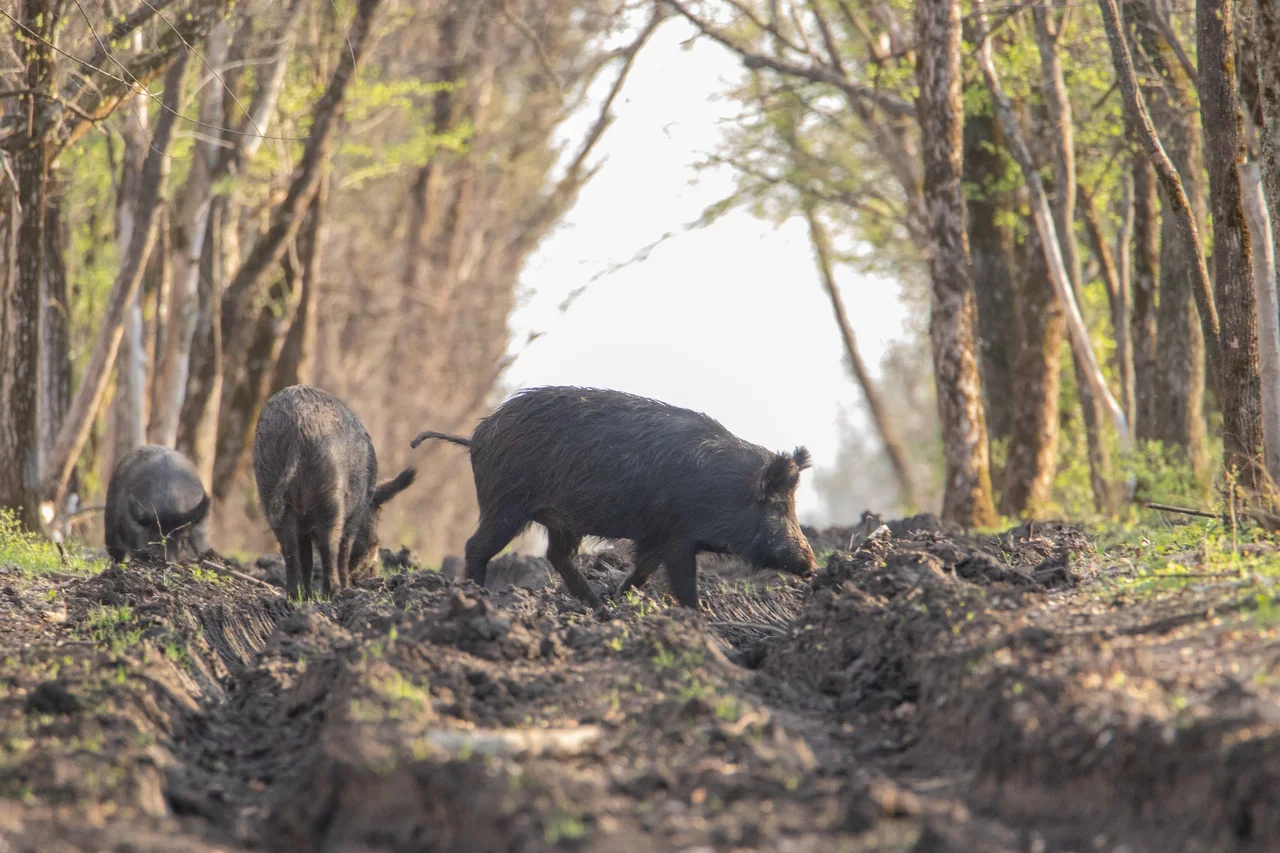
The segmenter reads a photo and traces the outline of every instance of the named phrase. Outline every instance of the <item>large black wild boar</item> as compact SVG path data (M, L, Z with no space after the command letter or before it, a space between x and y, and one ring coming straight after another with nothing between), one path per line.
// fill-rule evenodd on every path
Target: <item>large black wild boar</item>
M291 597L311 593L313 557L312 544L321 564L322 592L327 597L365 574L378 552L377 524L380 507L411 484L417 472L411 467L386 482L377 483L377 462L371 439L355 414L339 398L312 386L296 385L278 391L265 404L258 419L253 446L254 474L265 515L281 546L286 568L286 588Z
M469 447L481 517L478 528L465 547L467 576L483 585L488 561L533 520L545 526L549 535L548 557L575 596L595 607L601 601L571 560L583 536L633 540L637 567L617 592L642 584L660 565L665 565L673 593L682 605L697 608L696 554L703 551L736 555L756 566L805 575L816 567L815 557L795 518L794 497L801 471L809 466L809 452L803 447L781 454L741 440L707 415L613 390L570 387L540 387L518 392L479 424L470 439L428 431L413 439L413 448L430 437Z
M118 563L130 556L177 557L180 546L186 544L196 557L207 550L205 535L210 500L192 463L177 451L158 445L144 445L130 452L117 463L109 479L105 511L105 543L109 556Z

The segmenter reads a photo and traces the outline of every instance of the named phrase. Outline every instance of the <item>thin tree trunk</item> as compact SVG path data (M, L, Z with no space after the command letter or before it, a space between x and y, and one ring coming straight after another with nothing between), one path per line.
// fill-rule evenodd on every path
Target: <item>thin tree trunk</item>
M136 289L124 312L120 347L116 361L116 385L113 409L114 419L114 447L112 467L122 458L145 442L145 401L146 369L141 287ZM122 125L124 144L117 216L116 246L127 247L132 246L132 235L138 223L139 208L143 201L140 195L143 169L148 158L149 144L149 96L136 94L132 99L131 114L125 117ZM119 260L122 276L129 264L139 261L122 255ZM141 33L134 33L134 52L140 52L142 48ZM142 260L143 271L148 260Z
M962 106L960 94L960 5L958 0L919 0L916 6L918 47L916 75L919 86L917 115L921 128L924 168L924 195L931 239L930 268L932 281L930 329L939 412L946 463L942 516L945 520L967 527L991 525L996 519L991 490L988 444L974 331L975 303L971 281L962 178Z
M1060 30L1046 5L1036 5L1033 10L1044 94L1051 128L1050 140L1053 156L1054 191L1052 201L1053 218L1067 276L1074 298L1078 301L1082 283L1081 262L1078 243L1075 236L1076 176L1072 109L1059 54ZM1096 509L1103 512L1109 511L1111 502L1110 488L1108 484L1109 454L1101 432L1106 413L1093 387L1097 384L1089 374L1089 363L1073 347L1073 365L1085 428L1091 482Z
M1003 91L992 60L985 16L980 10L977 17L977 28L979 40L978 61L997 112L1009 140L1010 150L1023 173L1030 196L1031 211L1044 249L1051 279L1065 310L1067 327L1073 353L1085 368L1086 381L1094 395L1101 401L1117 435L1121 448L1126 450L1131 442L1130 432L1123 412L1110 391L1098 365L1063 261L1050 207L1037 170L1023 139L1011 106ZM974 9L981 10L979 1Z
M1214 298L1221 325L1218 362L1220 366L1219 403L1222 411L1225 463L1247 490L1257 486L1263 442L1256 307L1249 231L1244 218L1238 165L1246 160L1243 121L1237 98L1234 68L1233 5L1229 0L1197 0L1196 14L1198 73L1202 123L1204 128L1213 230Z
M1062 305L1051 282L1043 248L1035 229L1029 229L1026 239L1022 278L1016 300L1017 324L1015 337L1018 342L1017 363L1009 396L1017 401L1007 463L1002 481L1001 513L1015 517L1034 516L1042 512L1050 499L1056 470L1059 427L1060 354L1064 337L1065 321Z
M46 201L44 291L41 302L41 349L39 419L41 455L40 471L45 466L70 403L72 387L72 367L70 354L69 315L70 298L64 252L64 224L61 216L59 182L51 166L49 181L52 191Z
M1136 389L1135 351L1133 317L1134 290L1133 285L1133 249L1136 219L1135 186L1134 174L1131 167L1123 176L1122 222L1117 238L1116 257L1117 261L1121 312L1116 320L1125 328L1116 331L1117 338L1123 338L1127 344L1126 358L1122 368L1128 368L1122 379L1123 385L1122 390L1127 412L1130 416L1131 427L1138 437ZM1150 165L1143 158L1150 184L1155 182Z
M1264 462L1273 487L1280 482L1280 302L1277 298L1276 265L1271 235L1272 226L1263 192L1258 163L1250 163L1239 166L1243 196L1243 205L1250 231L1258 322L1259 358L1261 379L1264 450Z
M136 296L155 237L154 223L165 171L164 166L175 116L187 54L180 53L166 75L162 112L153 137L140 183L137 216L129 244L125 249L126 261L112 287L102 319L94 338L89 359L67 417L59 434L42 487L43 496L53 504L55 520L60 520L63 514L62 499L73 469L90 431L107 384L123 331L122 326L126 309Z
M224 357L223 388L245 386L233 399L237 402L218 413L216 446L223 459L214 463L215 481L211 484L215 497L222 497L232 484L219 476L235 474L248 450L261 386L271 375L270 367L251 360L262 354L252 343L260 324L248 321L260 283L270 269L276 268L301 227L303 216L318 187L322 168L328 161L336 132L343 114L347 89L370 46L373 19L382 0L360 0L348 31L347 50L343 51L327 88L314 109L311 131L299 162L293 172L285 200L273 213L271 224L255 243L228 286L221 307Z
M44 0L26 0L21 7L21 23L35 38L21 40L26 72L23 82L29 94L19 96L19 109L25 117L25 147L12 157L21 221L17 231L15 275L5 307L0 390L4 403L0 408L0 506L15 511L21 523L31 530L40 530L38 402L42 281L44 277L48 142L44 128L49 101L39 96L51 83L53 40L55 36L54 3Z
M1153 438L1156 427L1157 389L1157 359L1158 324L1156 295L1159 276L1159 235L1160 219L1155 171L1145 153L1136 153L1132 161L1133 189L1132 296L1131 335L1134 353L1135 401L1137 416L1136 434L1145 439Z
M1004 163L1000 150L1004 145L998 123L991 115L968 115L964 125L964 181L973 188L967 202L968 234L972 264L972 280L976 300L978 345L989 435L992 440L1010 437L1015 413L1014 397L1006 391L1013 386L1018 345L1010 333L1015 324L1014 231L1003 219L1012 210L1008 191L999 187L1005 179Z
M302 266L296 312L276 365L275 375L269 389L270 393L295 384L313 384L315 374L315 351L318 329L319 286L318 271L323 241L323 220L328 200L332 174L326 173L308 211L308 217L299 236L298 252Z
M1257 28L1257 44L1270 46L1260 57L1260 73L1261 85L1259 97L1263 114L1263 124L1260 142L1262 165L1261 172L1268 210L1274 213L1280 210L1280 50L1275 49L1280 43L1280 0L1254 0L1255 10L1254 20ZM1280 229L1272 225L1273 258L1280 258ZM1264 385L1264 390L1274 394L1276 386Z
M1203 419L1205 352L1189 271L1195 267L1194 247L1179 237L1179 225L1166 193L1161 221L1161 247L1153 417L1145 436L1162 442L1164 448L1184 453L1197 473L1202 472L1206 463L1204 443L1205 424ZM1202 173L1204 166L1191 80L1156 22L1159 12L1142 1L1125 6L1132 15L1144 54L1158 82L1146 88L1152 120L1175 170L1179 173L1198 230L1206 223Z
M1080 185L1078 194L1081 213L1094 255L1097 260L1107 290L1115 347L1114 362L1121 389L1120 402L1132 424L1133 400L1133 359L1129 322L1130 307L1127 284L1118 268L1102 227L1093 197L1084 187Z
M865 397L874 425L883 445L898 484L900 503L903 511L910 512L919 508L917 491L911 471L909 454L900 434L890 416L879 389L862 358L835 279L831 259L830 239L812 204L806 204L805 212L811 240L823 285L827 293L852 371Z
M186 395L193 345L200 314L199 307L201 258L205 247L213 194L214 166L222 157L217 139L197 139L192 148L191 164L177 212L176 227L171 230L174 238L173 267L174 280L166 313L169 330L163 350L157 357L154 400L148 438L154 443L176 448L181 414ZM205 60L210 70L220 76L225 72L230 39L229 25L224 21L215 26L209 37ZM223 123L221 87L208 86L202 94L199 115L204 126L217 127Z

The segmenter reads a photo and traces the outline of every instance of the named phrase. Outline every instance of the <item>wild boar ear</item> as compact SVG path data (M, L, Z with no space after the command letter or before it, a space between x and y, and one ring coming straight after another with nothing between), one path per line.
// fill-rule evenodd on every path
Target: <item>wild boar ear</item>
M803 471L811 467L811 455L806 446L797 446L792 453L792 457L796 465L797 471Z
M394 478L380 483L375 487L372 500L375 507L379 507L397 495L412 484L416 477L416 468L407 468Z
M793 456L786 454L776 454L764 469L760 482L759 493L760 500L765 501L790 494L796 487L798 483L800 470Z

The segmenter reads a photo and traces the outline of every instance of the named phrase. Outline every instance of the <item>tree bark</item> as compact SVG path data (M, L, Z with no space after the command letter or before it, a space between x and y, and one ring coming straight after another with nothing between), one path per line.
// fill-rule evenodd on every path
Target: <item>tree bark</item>
M1132 289L1131 337L1133 343L1136 425L1136 434L1145 439L1154 438L1158 392L1157 371L1158 320L1156 295L1159 278L1160 218L1155 171L1145 153L1135 152L1132 163L1133 193Z
M62 498L77 460L90 431L106 388L122 334L122 325L127 307L136 296L155 237L154 223L165 171L164 166L181 89L181 82L187 56L181 53L166 74L163 110L154 133L140 182L137 218L119 275L113 284L102 319L94 338L88 362L55 446L42 486L43 497L52 504L54 520L59 522L64 513Z
M41 312L39 428L41 457L40 470L44 469L69 406L72 392L72 367L70 351L70 296L64 252L64 227L60 207L60 183L51 166L49 181L51 191L46 201L45 223L44 290L41 302Z
M1256 309L1249 230L1244 219L1238 165L1246 161L1243 119L1237 99L1234 67L1233 4L1228 0L1197 0L1196 17L1199 89L1213 224L1214 296L1220 322L1219 401L1222 410L1225 464L1247 490L1257 486L1263 441Z
M1256 303L1258 307L1258 331L1261 386L1264 390L1261 401L1263 421L1264 463L1273 489L1280 480L1280 303L1277 298L1276 264L1273 252L1272 227L1263 191L1258 163L1240 165L1243 206L1250 230Z
M1204 343L1188 271L1195 267L1194 247L1179 237L1179 225L1166 192L1161 223L1161 248L1153 416L1143 436L1161 441L1166 448L1183 453L1198 473L1205 467L1203 403L1205 376ZM1165 146L1174 169L1179 173L1198 230L1206 223L1203 183L1200 176L1204 167L1199 126L1195 113L1193 83L1159 25L1160 12L1141 2L1125 6L1134 21L1140 44L1158 82L1145 89L1154 126Z
M1078 301L1082 284L1081 262L1078 243L1075 236L1076 176L1072 109L1059 53L1060 30L1047 5L1037 5L1033 9L1043 88L1051 131L1049 137L1053 160L1054 191L1052 198L1053 219L1066 273L1074 298ZM1109 454L1102 437L1102 424L1106 417L1102 402L1094 392L1095 383L1090 379L1088 362L1073 347L1073 368L1084 421L1091 482L1096 509L1108 512L1112 501L1108 484Z
M1270 47L1259 57L1260 85L1259 100L1262 108L1263 122L1260 143L1262 166L1261 171L1267 206L1273 217L1280 216L1280 126L1280 51L1274 48L1280 44L1280 0L1254 0L1255 10L1254 20L1257 28L1256 42ZM1280 258L1280 229L1272 222L1273 259ZM1274 386L1265 385L1264 389L1270 393L1275 391Z
M1129 319L1131 311L1128 285L1118 266L1102 227L1092 194L1080 185L1078 195L1081 202L1080 208L1092 249L1099 266L1107 291L1115 345L1114 364L1121 390L1120 402L1132 425L1132 414L1134 410L1133 377L1133 358Z
M1042 512L1049 501L1056 471L1059 424L1060 357L1065 329L1064 309L1052 285L1043 247L1033 227L1028 232L1025 243L1022 281L1016 297L1017 323L1015 336L1019 346L1010 397L1018 402L1002 484L1001 513L1015 517L1034 516Z
M166 312L168 330L163 349L157 356L153 410L148 428L150 442L170 447L177 447L179 425L189 379L193 345L200 316L200 278L202 254L205 247L213 196L214 166L222 157L217 139L198 140L193 144L190 169L176 213L176 225L173 229L173 284ZM205 60L212 71L220 76L225 72L230 35L228 23L220 22L209 36ZM215 127L222 125L222 93L218 87L208 85L201 98L199 116L204 126ZM244 144L244 137L238 137L238 144Z
M1015 324L1014 236L1012 228L1001 220L1011 209L1010 193L998 188L1005 177L1000 150L1004 145L998 123L991 115L968 115L964 125L964 181L971 189L967 202L968 234L972 264L972 279L976 300L978 345L989 435L991 439L1008 438L1012 432L1015 413L1014 397L1006 391L1014 386L1015 365L1018 343L1010 333Z
M275 367L275 373L268 394L295 384L313 384L315 374L315 352L319 315L319 264L323 242L323 221L328 201L331 175L326 172L308 211L307 219L299 235L298 253L302 267L298 280L297 303L294 316Z
M932 283L930 334L933 353L938 405L946 463L942 517L965 527L989 526L996 519L991 490L988 443L974 332L975 302L971 283L962 176L962 106L960 94L960 5L958 0L918 0L915 13L918 43L916 74L919 87L917 114L921 129L924 164L924 196L927 209L931 247L929 260Z
M38 402L42 282L45 274L45 234L49 144L45 124L50 101L41 95L51 84L53 44L56 31L53 3L46 0L26 0L21 7L21 23L35 38L22 40L26 93L19 96L19 108L27 120L22 148L12 158L21 222L17 232L15 273L5 307L0 388L4 405L0 407L0 506L15 511L20 522L30 530L40 530Z
M116 383L113 409L114 421L114 446L111 467L145 441L145 397L147 372L142 311L142 294L139 286L124 311L120 348L116 361ZM131 112L122 122L124 144L117 210L117 246L126 247L132 245L132 234L138 222L142 176L149 149L149 96L136 94L132 99ZM137 260L122 255L119 260L122 274L128 264ZM141 33L134 33L135 52L141 52Z
M346 92L372 42L372 22L382 0L361 0L348 30L346 48L342 52L327 88L313 110L312 128L299 162L293 172L284 202L274 211L267 231L259 237L229 284L221 306L224 356L223 389L237 389L232 404L218 412L216 448L221 460L214 460L213 496L221 498L231 486L230 477L240 468L251 441L257 401L272 369L260 363L261 349L252 345L261 325L249 320L260 284L270 269L276 268L301 227L305 212L317 190L323 166L328 162L336 133L345 109Z
M862 358L834 276L829 235L811 204L807 204L805 210L812 245L822 281L828 296L852 371L866 400L873 424L881 440L898 484L900 504L905 513L919 509L918 494L911 470L909 454L896 425L892 420L879 388Z

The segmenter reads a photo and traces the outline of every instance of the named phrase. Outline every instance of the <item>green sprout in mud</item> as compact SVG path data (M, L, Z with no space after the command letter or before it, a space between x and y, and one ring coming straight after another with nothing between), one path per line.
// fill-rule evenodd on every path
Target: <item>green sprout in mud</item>
M191 671L195 667L195 662L187 648L174 642L170 642L164 646L165 655L184 670Z
M743 709L741 702L735 697L731 696L727 696L719 699L716 704L716 717L730 723L736 722L742 717Z
M651 661L656 671L660 673L670 670L676 667L678 663L678 658L674 650L659 645L658 650L651 659Z
M142 634L141 628L125 629L134 614L128 605L113 606L98 605L90 611L85 625L91 639L97 644L107 647L114 653L118 654L124 650L140 642Z
M217 572L212 570L202 568L194 565L191 569L191 576L194 580L212 584L221 584L225 582L225 578Z
M586 828L580 819L561 809L557 809L550 817L544 829L544 839L547 843L552 844L562 841L571 841L583 838L586 834Z
M605 640L605 646L615 652L621 652L624 646L624 638L620 635L618 635Z

